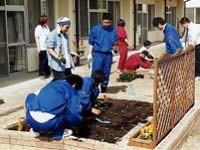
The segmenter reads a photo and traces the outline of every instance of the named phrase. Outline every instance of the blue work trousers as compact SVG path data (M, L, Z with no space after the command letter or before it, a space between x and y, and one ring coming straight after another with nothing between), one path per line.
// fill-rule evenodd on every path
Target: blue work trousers
M111 52L101 52L97 51L99 52L94 51L93 54L92 59L93 57L92 62L92 72L95 72L96 70L100 70L104 71L105 77L103 82L102 83L103 86L107 86L109 81L110 71L111 71L112 59L113 56Z

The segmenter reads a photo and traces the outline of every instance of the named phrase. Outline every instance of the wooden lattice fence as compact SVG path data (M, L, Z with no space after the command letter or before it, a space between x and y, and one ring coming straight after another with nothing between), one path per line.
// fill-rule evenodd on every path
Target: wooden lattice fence
M193 48L189 48L185 51L179 51L173 55L169 55L165 54L161 56L158 60L154 62L154 92L153 115L153 120L152 122L154 127L153 136L153 141L149 143L135 138L130 139L129 144L143 147L154 148L169 132L185 114L194 104L195 88L195 51Z

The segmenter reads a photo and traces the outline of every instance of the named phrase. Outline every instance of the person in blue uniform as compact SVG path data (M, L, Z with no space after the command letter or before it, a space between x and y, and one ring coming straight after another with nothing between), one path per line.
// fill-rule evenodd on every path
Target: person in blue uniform
M88 59L91 59L92 57L92 72L95 72L96 70L100 70L104 71L105 77L102 83L101 84L101 91L102 93L106 92L107 87L108 85L111 67L112 61L112 56L113 58L112 52L113 48L117 43L117 33L115 29L111 26L111 23L112 17L110 13L104 13L102 17L102 23L99 24L93 27L90 32L89 39L89 43L90 47L89 50Z
M166 22L163 18L159 17L155 17L157 18L154 18L152 22L154 27L155 27L159 30L163 31L164 35L164 38L166 46L166 53L171 54L177 53L175 52L178 50L182 50L183 48L177 31L174 27L167 23Z
M32 129L35 136L39 136L39 132L43 132L47 133L52 132L52 138L56 140L59 140L63 138L64 131L66 127L77 125L82 121L82 108L83 108L80 100L79 99L79 95L77 91L81 89L83 81L81 77L77 75L69 75L66 80L56 80L52 81L42 88L37 95L33 93L29 94L26 99L25 103L26 115L26 120Z
M92 73L91 77L84 77L83 80L83 85L79 93L80 93L81 97L80 99L83 106L85 106L86 107L82 109L86 111L84 112L90 112L96 115L98 115L102 112L101 111L95 108L94 109L95 102L99 94L99 87L98 89L99 84L103 81L104 77L104 72L100 70L96 70L96 71Z

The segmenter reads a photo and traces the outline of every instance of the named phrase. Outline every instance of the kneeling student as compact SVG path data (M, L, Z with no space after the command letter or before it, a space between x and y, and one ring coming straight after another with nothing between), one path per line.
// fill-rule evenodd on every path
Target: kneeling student
M65 129L67 126L71 126L78 125L82 120L82 104L80 103L79 96L77 90L81 89L82 85L83 82L81 77L77 75L71 75L65 80L58 80L52 81L42 88L37 95L33 93L29 94L26 99L25 105L26 111L26 119L27 123L31 126L31 129L35 135L35 136L39 136L40 131L41 132L45 132L47 133L51 132L53 137L51 138L58 140L62 139Z

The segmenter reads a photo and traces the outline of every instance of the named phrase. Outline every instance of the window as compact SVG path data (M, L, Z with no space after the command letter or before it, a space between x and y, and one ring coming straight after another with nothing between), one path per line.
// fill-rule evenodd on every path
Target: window
M79 0L79 12L80 16L79 14L80 22L80 27L79 25L80 31L80 35L83 39L83 37L87 37L88 35L88 0Z
M24 0L6 0L6 4L9 5L24 5Z
M29 31L29 42L30 44L34 44L35 43L34 32L35 28L38 24L40 16L40 0L28 0L28 17L29 23L28 21ZM37 11L34 10L37 8Z
M5 43L6 41L6 32L5 19L5 12L4 11L0 11L0 43Z
M0 6L4 6L4 0L0 0Z
M95 25L101 22L102 18L102 14L105 12L108 12L112 14L113 18L112 24L115 26L120 17L120 1L114 0L79 0L79 19L80 25L79 23L80 34L81 38L84 38L88 36L88 32L90 28L91 28Z
M90 27L92 27L101 22L103 13L97 12L91 12L90 15Z
M52 30L55 28L54 17L54 0L46 0L46 14L48 17L48 25L51 31ZM35 0L34 1L35 3Z
M0 44L0 69L1 67L0 72L0 77L5 76L7 73L8 75L8 71L7 58L7 45L5 44Z
M194 23L199 24L200 24L200 17L199 16L200 12L200 8L196 8L196 22Z
M148 5L148 30L154 30L154 28L152 24L152 21L155 16L155 5Z
M113 26L117 26L117 23L120 18L120 2L116 1L108 1L108 12L112 14L113 18L112 22Z
M190 21L194 22L194 8L186 8L186 17L190 18Z
M5 76L7 73L8 75L7 60L7 52L6 37L6 33L5 18L5 11L0 11L0 69L1 67L0 72L0 77Z
M90 5L89 10L90 21L89 28L90 28L97 24L101 22L102 14L105 12L107 12L107 4L106 2L108 1L104 0L89 0L89 7Z
M176 7L172 7L168 6L167 8L166 6L166 21L170 24L176 27L177 23L176 25Z
M90 9L106 9L106 0L90 0Z
M8 42L11 43L24 42L24 17L23 12L20 12L10 11L8 12L7 13L7 21L8 21L7 25L9 30L8 31Z
M25 11L24 0L0 0L1 11L0 12L0 69L0 77L7 75L10 73L12 73L25 70L26 68L26 61L25 48L24 50L25 44L25 18L24 13ZM11 6L14 5L16 6Z
M51 31L55 26L54 25L54 9L53 0L28 0L28 18L29 36L28 34L29 39L28 43L31 44L35 44L34 32L35 28L38 24L40 16L43 15L47 15L48 17L48 25ZM34 10L38 9L37 10L37 11Z
M25 54L24 46L12 46L14 47L9 47L9 59L10 69L10 73L18 72L21 71L25 70L26 67Z
M141 44L147 39L148 29L148 8L147 4L137 4L137 18L136 16L137 20L137 32L139 39L139 43Z

